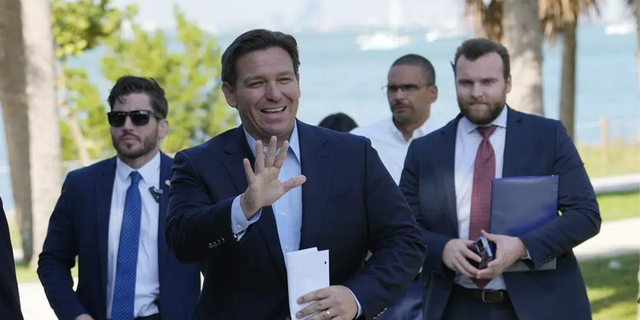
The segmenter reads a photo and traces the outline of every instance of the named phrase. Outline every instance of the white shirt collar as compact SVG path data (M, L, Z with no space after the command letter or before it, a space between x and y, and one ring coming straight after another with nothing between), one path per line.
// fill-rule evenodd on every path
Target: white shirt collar
M412 137L411 139L421 137L431 132L430 127L429 117L421 126L414 130ZM389 132L397 138L404 142L407 142L404 137L404 136L396 126L393 120L393 116L389 117L387 122L388 124L387 129L388 127Z
M505 105L502 111L497 118L492 121L489 125L495 125L498 127L506 128L507 124L507 117L508 109L506 105ZM479 125L473 123L465 117L462 117L459 122L459 126L461 126L464 132L468 134L476 130Z
M287 153L292 152L300 163L300 152L299 139L297 127L297 122L296 120L291 136L289 140L289 148ZM255 155L256 140L245 130L243 125L243 129L251 152ZM268 146L262 146L265 153L268 151Z
M137 171L142 177L145 183L150 184L156 184L152 179L156 178L160 168L160 152L156 152L158 153L148 162L138 170L133 169L125 163L118 157L116 157L116 173L123 181L127 181L132 171Z

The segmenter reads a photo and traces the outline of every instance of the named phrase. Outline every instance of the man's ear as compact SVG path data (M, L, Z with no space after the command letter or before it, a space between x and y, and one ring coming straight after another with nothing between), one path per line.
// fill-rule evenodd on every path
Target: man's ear
M235 95L235 90L229 83L225 82L223 82L221 87L224 95L227 102L231 107L235 108L237 107L237 103Z

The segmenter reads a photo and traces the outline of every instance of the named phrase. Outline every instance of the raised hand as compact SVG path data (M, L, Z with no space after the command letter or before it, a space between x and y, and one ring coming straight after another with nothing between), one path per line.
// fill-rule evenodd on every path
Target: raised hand
M249 219L262 207L271 205L288 191L303 184L306 180L305 175L299 175L281 183L278 177L285 160L289 145L289 141L284 141L278 155L276 155L277 141L276 137L272 135L269 145L266 157L264 156L262 142L259 140L256 141L255 160L255 170L252 169L248 159L243 159L243 164L248 184L248 188L241 197L240 202L245 217Z

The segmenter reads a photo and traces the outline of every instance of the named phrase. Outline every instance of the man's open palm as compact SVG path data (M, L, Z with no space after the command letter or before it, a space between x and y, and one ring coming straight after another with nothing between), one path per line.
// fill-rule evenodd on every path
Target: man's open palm
M285 141L282 145L280 152L276 155L277 139L274 135L270 141L266 157L264 155L262 143L260 140L256 140L255 161L255 170L251 168L250 163L248 159L243 159L243 164L248 184L248 188L241 198L241 205L246 218L249 219L262 207L271 205L288 191L303 184L306 180L305 175L298 175L282 183L278 178L281 169L284 164L289 145L289 141Z

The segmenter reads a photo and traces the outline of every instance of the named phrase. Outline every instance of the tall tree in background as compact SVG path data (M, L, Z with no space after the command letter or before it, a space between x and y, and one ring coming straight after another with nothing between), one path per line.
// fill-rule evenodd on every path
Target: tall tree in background
M27 97L27 87L25 45L23 35L21 0L0 0L0 103L2 107L10 171L11 184L15 206L14 212L22 235L32 235L32 205L30 161L29 136L29 112ZM24 236L21 245L26 256L31 257L33 245L31 236Z
M484 36L504 44L510 52L511 60L512 89L507 99L508 104L515 109L529 113L544 116L544 105L542 83L542 66L543 62L542 49L543 34L540 25L538 0L493 0L487 5L481 0L465 0L466 6L466 15L472 15L476 25L476 33L480 36Z
M111 7L111 0L53 0L51 4L52 10L52 28L56 46L56 84L57 94L56 105L60 112L60 123L62 135L63 155L64 160L80 160L80 165L85 166L89 164L91 159L99 159L106 156L103 151L111 145L109 141L102 139L108 133L108 129L98 125L103 123L105 108L95 84L91 83L85 70L69 67L69 60L80 57L84 53L93 49L102 44L103 40L108 37L121 27L121 23L125 16L131 17L136 15L137 10L135 5L130 5L124 11Z
M165 90L169 104L170 131L162 146L163 151L171 154L200 143L235 125L235 117L224 101L219 87L221 54L216 39L205 34L195 23L188 21L178 7L174 5L174 13L178 43L170 41L166 33L162 31L148 33L136 22L129 19L128 23L133 34L129 36L125 35L126 30L121 30L106 41L107 49L102 61L102 72L106 78L114 82L122 75L130 74L154 78ZM109 124L103 121L104 128Z
M27 98L29 109L29 121L31 168L33 219L33 252L30 258L25 253L24 260L29 261L32 268L37 267L38 256L42 248L46 235L49 218L59 196L62 174L60 132L55 103L54 66L54 44L50 22L51 18L49 0L22 0L23 10L23 32L25 41L27 62Z
M546 36L549 40L550 44L553 46L557 37L562 36L562 59L561 82L559 109L560 120L564 125L570 137L573 138L575 133L574 125L575 119L576 85L577 36L577 32L578 20L581 14L593 9L598 13L597 0L540 0L540 13L542 25Z
M62 176L60 154L59 125L57 121L53 75L54 59L49 0L1 0L0 7L9 9L0 11L4 15L1 20L9 23L0 25L0 46L3 50L0 66L0 91L7 130L7 139L14 196L22 238L23 260L34 266L46 234L49 216L57 200ZM17 58L14 54L21 54L25 58Z

